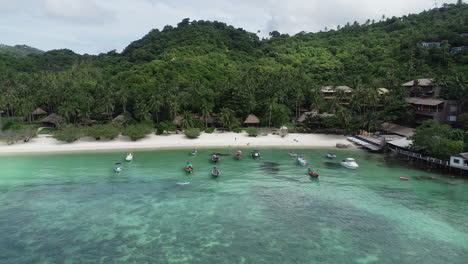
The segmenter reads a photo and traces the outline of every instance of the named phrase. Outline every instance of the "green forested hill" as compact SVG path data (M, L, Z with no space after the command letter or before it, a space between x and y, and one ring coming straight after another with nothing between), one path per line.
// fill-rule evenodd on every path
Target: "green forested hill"
M56 112L72 123L85 118L104 121L123 112L140 121L152 118L156 121L172 119L175 115L188 112L204 115L215 113L234 116L241 121L249 112L258 115L265 124L271 123L277 125L297 115L299 107L337 113L336 126L350 126L349 119L354 118L357 126L370 128L380 121L405 121L403 94L397 89L388 96L377 98L377 87L394 89L404 82L418 78L433 78L444 87L444 98L468 100L468 50L456 53L450 53L451 47L468 46L468 37L462 37L460 33L468 30L468 4L458 4L403 17L386 18L381 21L368 21L364 24L350 23L335 30L316 33L301 33L291 36L272 31L269 39L259 39L257 35L219 22L183 20L177 27L166 26L163 30L154 29L141 39L133 42L120 53L114 51L96 56L79 55L67 50L59 50L19 57L0 55L0 107L12 115L24 115L39 106L50 112ZM325 103L318 87L323 85L347 85L357 89L352 101L346 108L335 102ZM425 48L418 44L424 41L441 41L441 48ZM369 106L381 104L387 107L379 111L369 111Z
M0 44L0 54L5 54L10 55L16 57L21 57L26 56L30 54L42 54L44 51L25 45L20 45L10 46L2 44Z

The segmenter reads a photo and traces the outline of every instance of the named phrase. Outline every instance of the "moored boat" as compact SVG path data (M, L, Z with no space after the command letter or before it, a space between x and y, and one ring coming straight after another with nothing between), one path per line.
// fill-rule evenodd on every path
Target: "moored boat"
M290 152L287 154L291 157L297 157L298 155L298 154L294 152Z
M197 149L193 149L191 152L192 157L193 156L196 156L198 154L198 150Z
M212 161L216 163L220 161L221 157L219 155L215 154L213 156L212 154L211 161Z
M190 181L181 181L176 183L178 185L187 185L191 183Z
M312 168L308 168L307 174L308 172L309 176L318 178L319 176L319 175L317 170Z
M251 153L251 157L254 159L259 159L261 157L260 152L259 150L253 150Z
M400 176L400 180L407 181L411 180L409 178L401 177Z
M308 163L307 159L303 156L298 156L297 159L298 164L302 166L306 166Z
M116 163L114 167L114 171L117 172L121 172L123 170L123 166L122 163Z
M218 170L216 166L211 170L211 175L214 177L216 177L220 176L221 173L219 169Z
M125 159L128 163L129 162L133 160L133 154L132 153L128 153Z
M335 159L337 156L336 155L332 153L329 153L325 156L330 159Z
M242 151L239 150L239 152L238 150L235 156L235 159L240 160L242 159Z
M349 169L356 169L360 166L356 163L355 159L351 158L346 158L348 159L343 160L341 163L342 166Z
M192 174L194 172L193 163L192 165L191 161L187 161L185 165L185 168L184 169L187 173Z

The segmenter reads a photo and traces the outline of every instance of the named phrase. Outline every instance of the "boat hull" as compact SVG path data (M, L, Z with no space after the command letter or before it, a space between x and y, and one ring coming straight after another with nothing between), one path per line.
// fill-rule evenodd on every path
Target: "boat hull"
M350 169L354 169L352 170L359 168L359 166L357 165L350 164L343 162L342 161L341 166L343 166L345 168Z

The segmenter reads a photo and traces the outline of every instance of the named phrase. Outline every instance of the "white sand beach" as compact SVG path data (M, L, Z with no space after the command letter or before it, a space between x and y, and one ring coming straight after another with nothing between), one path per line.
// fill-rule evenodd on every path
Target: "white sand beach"
M179 148L227 147L279 147L292 148L335 147L337 143L349 144L345 136L318 134L290 134L284 138L277 135L250 137L245 133L227 133L202 134L198 139L189 139L184 134L158 135L149 135L143 139L136 141L132 141L127 137L121 136L113 140L101 140L97 141L91 138L84 138L73 143L68 143L57 141L49 135L41 135L27 143L19 143L12 145L8 145L4 142L0 143L0 154L33 153L75 152L90 151L125 150L131 151L140 150Z

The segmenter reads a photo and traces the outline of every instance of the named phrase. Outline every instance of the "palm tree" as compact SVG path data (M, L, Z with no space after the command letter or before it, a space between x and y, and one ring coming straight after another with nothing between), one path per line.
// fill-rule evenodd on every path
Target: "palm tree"
M234 127L241 125L235 116L233 110L226 108L222 108L220 114L220 120L221 122L224 127L229 129L230 130Z
M203 101L201 107L201 113L205 123L205 128L208 128L208 117L210 117L212 113L214 107L215 106L211 104L206 102L207 101Z
M188 111L184 111L182 115L182 119L180 121L179 125L184 129L192 128L194 125L192 114Z

